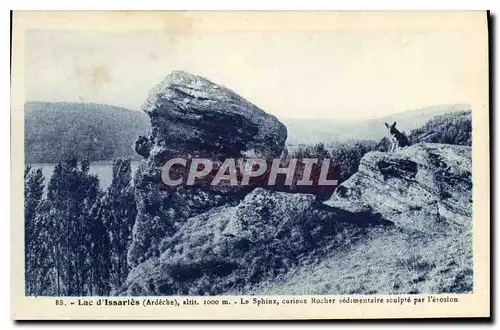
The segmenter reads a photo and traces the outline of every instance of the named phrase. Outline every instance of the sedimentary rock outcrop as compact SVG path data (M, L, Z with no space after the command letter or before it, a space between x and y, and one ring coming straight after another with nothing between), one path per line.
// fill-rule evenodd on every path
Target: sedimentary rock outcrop
M128 295L199 295L250 292L251 287L283 275L297 267L313 266L322 260L337 254L346 256L353 249L363 250L363 242L374 241L383 248L385 239L390 240L396 237L417 237L414 241L420 243L424 237L428 247L455 237L464 237L460 247L463 264L457 263L456 272L449 267L444 270L458 275L450 277L450 285L437 285L432 287L445 287L454 292L468 291L471 285L459 286L462 270L467 278L471 277L468 243L472 214L471 147L424 143L414 145L394 153L370 152L363 157L358 172L338 187L329 200L323 203L310 194L271 191L260 187L217 189L210 186L183 186L168 188L161 180L161 168L167 159L173 157L206 157L217 159L253 156L269 158L277 157L283 151L287 129L277 120L231 91L202 78L182 72L174 72L152 90L143 108L151 118L152 130L151 135L137 139L136 149L145 159L136 173L135 182L138 213L134 227L132 243L128 253L128 261L132 268L126 281L115 294ZM422 268L422 275L434 274L441 262L427 263L416 257L400 263L405 267ZM360 287L351 292L363 293L370 288ZM397 268L400 264L381 258ZM340 269L345 266L342 258L337 264ZM368 253L378 254L373 247ZM416 251L402 251L405 255ZM373 265L365 265L371 272ZM379 269L381 276L388 275Z
M370 152L364 156L358 172L340 186L329 200L323 204L315 199L313 195L276 192L257 187L240 202L213 208L190 218L170 236L166 236L158 245L159 253L134 268L118 293L125 295L215 294L244 292L258 283L269 280L303 264L304 260L320 260L328 254L345 253L368 240L373 227L388 226L395 229L386 232L389 240L396 236L423 237L434 242L428 246L433 246L452 237L466 237L470 228L472 207L471 196L471 162L470 147L432 144L419 144L395 153ZM383 241L383 231L376 235ZM453 290L461 290L459 285L453 285ZM417 251L407 251L412 255Z
M160 240L175 233L187 218L206 211L213 207L239 201L249 189L236 187L182 186L172 188L165 185L161 178L161 170L167 160L178 157L190 159L192 157L204 157L216 160L227 158L238 158L247 156L269 158L280 157L287 135L285 126L273 116L268 114L227 88L215 84L204 78L179 71L174 71L155 87L151 91L142 109L150 116L152 130L150 136L140 137L136 142L136 151L145 158L135 176L136 195L138 214L134 227L132 243L128 255L129 264L134 266L160 253L157 247Z
M404 228L412 228L431 233L439 232L445 230L470 228L472 213L472 185L471 162L471 148L466 146L421 143L394 153L372 152L365 155L362 160L357 173L340 185L332 196L325 204L354 212L363 211L380 214L385 218Z
M167 153L171 155L191 155L209 157L237 157L248 154L268 158L279 157L283 149L287 135L286 128L280 121L249 102L234 92L222 86L215 84L204 78L181 71L174 71L155 87L151 91L143 107L144 111L150 116L153 132L150 138L152 144L151 148L156 147L156 153Z
M303 257L314 253L318 255L332 249L345 247L354 242L362 236L368 226L389 224L380 219L363 213L355 214L323 205L312 195L274 192L261 188L256 188L236 206L222 206L191 218L171 237L166 237L159 245L162 255L150 259L132 270L120 293L128 295L217 294L236 291L247 288L264 279L268 279L286 272Z

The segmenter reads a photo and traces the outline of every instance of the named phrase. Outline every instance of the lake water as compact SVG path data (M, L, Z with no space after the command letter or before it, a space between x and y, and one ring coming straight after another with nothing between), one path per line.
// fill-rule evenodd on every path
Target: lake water
M105 163L95 163L90 165L89 172L98 176L100 183L101 189L106 189L110 186L112 179L112 162L107 162ZM45 189L46 190L54 169L57 164L32 164L32 168L41 168L45 179L44 181ZM139 162L131 162L132 172L132 179L134 176L134 174L138 166Z

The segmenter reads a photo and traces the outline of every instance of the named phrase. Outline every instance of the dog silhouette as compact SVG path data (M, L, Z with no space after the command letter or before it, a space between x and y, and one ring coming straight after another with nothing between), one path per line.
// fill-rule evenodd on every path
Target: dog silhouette
M400 150L410 145L409 139L406 136L406 135L401 132L397 129L396 128L396 122L395 122L391 125L385 123L385 125L389 132L391 140L391 147L389 151L390 152L392 152Z

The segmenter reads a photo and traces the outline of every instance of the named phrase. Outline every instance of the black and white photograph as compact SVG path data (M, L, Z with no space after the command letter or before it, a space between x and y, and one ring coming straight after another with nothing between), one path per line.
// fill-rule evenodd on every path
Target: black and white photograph
M487 155L478 155L489 135L487 85L486 21L486 12L385 13L246 13L206 13L165 13L162 29L30 28L23 31L23 83L19 113L22 123L21 137L24 173L22 215L11 220L23 224L19 237L23 272L13 275L22 280L23 298L52 299L53 304L116 304L154 301L165 305L207 304L312 308L317 305L349 304L367 308L380 301L386 305L416 305L420 298L429 310L433 303L456 304L484 290L477 278L490 270L476 264L476 228L490 225L484 205L490 200L482 178L489 178ZM457 24L461 14L470 19L466 25ZM25 20L38 17L32 12Z

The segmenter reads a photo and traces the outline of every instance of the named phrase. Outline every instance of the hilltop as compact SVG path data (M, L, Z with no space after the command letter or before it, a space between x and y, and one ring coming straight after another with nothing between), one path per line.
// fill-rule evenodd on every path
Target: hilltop
M133 148L134 141L140 134L147 134L150 125L148 116L142 112L109 105L91 103L45 102L27 102L25 106L25 163L52 163L61 161L70 155L76 156L80 159L87 159L91 161L109 160L119 157L126 157L139 158Z

